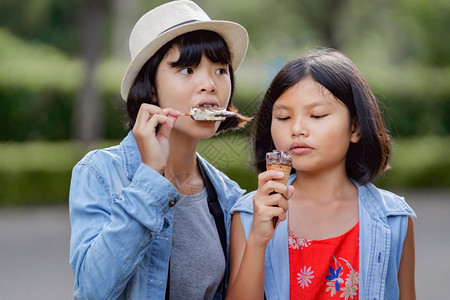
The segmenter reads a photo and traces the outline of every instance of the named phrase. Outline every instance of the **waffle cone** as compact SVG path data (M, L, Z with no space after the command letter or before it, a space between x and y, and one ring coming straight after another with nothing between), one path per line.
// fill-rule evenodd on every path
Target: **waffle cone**
M272 164L266 166L267 170L272 170L279 171L284 173L284 177L279 179L272 179L275 181L282 183L286 185L288 181L290 175L291 169L291 167L287 165L279 164Z

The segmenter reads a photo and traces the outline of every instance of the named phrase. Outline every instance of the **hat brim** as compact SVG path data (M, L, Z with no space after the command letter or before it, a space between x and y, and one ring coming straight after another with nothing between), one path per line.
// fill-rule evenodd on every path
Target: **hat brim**
M143 65L164 45L176 37L182 34L198 30L209 30L217 33L223 37L230 51L231 59L231 65L233 70L237 70L241 64L247 51L248 43L248 34L244 27L234 22L215 20L213 21L200 21L186 24L176 27L161 34L141 50L129 64L125 72L121 85L121 95L124 100L127 101L129 91L137 75L140 71Z

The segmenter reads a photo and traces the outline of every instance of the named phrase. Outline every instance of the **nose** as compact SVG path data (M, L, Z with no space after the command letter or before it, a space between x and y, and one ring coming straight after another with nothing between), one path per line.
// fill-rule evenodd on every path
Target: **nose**
M204 92L211 93L215 91L216 89L216 85L214 81L214 77L212 75L208 74L204 74L200 77L199 81L200 80L199 88L200 92Z
M294 121L294 122L291 129L291 133L292 137L299 137L303 135L305 137L309 135L309 130L308 132L306 121L301 118L296 118Z

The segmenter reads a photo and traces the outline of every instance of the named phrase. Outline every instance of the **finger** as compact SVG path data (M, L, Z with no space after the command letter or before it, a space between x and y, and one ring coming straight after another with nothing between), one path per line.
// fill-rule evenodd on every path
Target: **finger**
M176 117L170 116L169 115L164 123L161 123L161 125L158 132L157 133L157 137L162 137L169 138L171 130L172 130Z
M154 114L156 115L152 115L152 116L148 122L147 121L146 127L154 129L158 126L157 125L161 124L161 126L168 122L169 121L169 117L166 116L161 114Z
M291 185L287 185L289 186L284 186L282 189L281 187L276 191L279 193L281 193L286 200L290 199L292 197L295 190L295 188Z
M290 189L284 184L276 181L270 180L269 181L265 183L262 187L259 187L259 191L260 190L262 194L268 195L275 194L275 193L282 194L285 198L289 198L289 191Z
M135 126L140 127L144 127L154 114L162 114L162 110L160 107L153 105L145 103L143 103L140 107L136 120Z
M282 194L275 193L277 194L273 194L267 197L263 204L269 206L273 207L274 206L278 206L285 210L289 209L288 208L288 203L287 201Z
M177 117L181 115L181 114L182 113L177 110L175 110L171 108L165 108L161 110L161 113L167 116L171 116L176 118Z
M264 185L269 181L273 179L279 179L284 177L284 176L283 172L282 172L271 170L260 173L258 176L258 187L262 187Z
M286 209L285 211L282 207L274 206L267 206L262 209L258 211L257 212L256 217L257 215L260 220L267 221L272 221L272 219L277 218L281 218L282 220L286 219Z
M276 194L269 195L265 195L255 194L253 198L253 201L255 209L259 210L263 210L267 207L279 206L280 207L285 210L289 209L288 208L288 203L286 199L284 198L282 194L274 193Z
M142 123L137 126L133 127L133 131L136 135L144 137L149 137L149 135L154 136L156 136L157 129L159 124L161 124L165 123L168 119L168 117L158 114L154 114L156 115L152 115L150 119L144 123L145 122L140 122Z
M285 211L282 207L276 206L274 206L273 209L276 210L276 214L277 213L272 219L272 223L274 230L280 222L286 220L287 217L286 210Z
M282 221L286 220L287 216L286 210L282 209L284 208L278 207L274 207L273 210L274 208L276 215L275 213L275 217L277 217L279 222Z

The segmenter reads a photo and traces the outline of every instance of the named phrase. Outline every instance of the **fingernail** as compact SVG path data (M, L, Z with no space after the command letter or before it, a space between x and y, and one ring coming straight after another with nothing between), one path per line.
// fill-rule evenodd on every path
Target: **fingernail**
M277 171L277 177L281 177L279 178L284 177L284 173L282 172Z

